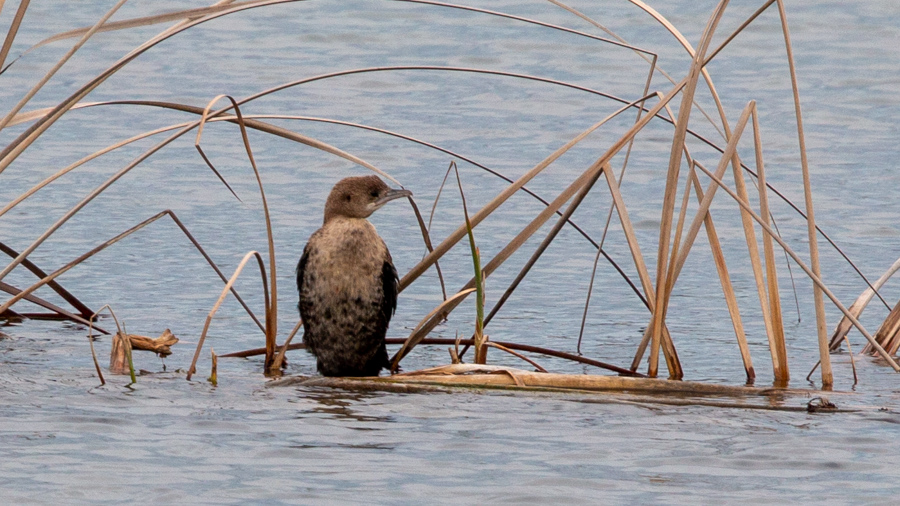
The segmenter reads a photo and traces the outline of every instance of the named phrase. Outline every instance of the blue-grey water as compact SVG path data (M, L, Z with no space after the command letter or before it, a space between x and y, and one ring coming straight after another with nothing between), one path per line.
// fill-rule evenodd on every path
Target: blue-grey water
M291 503L549 503L892 502L898 491L899 376L869 357L857 356L860 381L854 388L849 353L833 354L838 405L853 413L826 414L621 402L619 398L477 392L404 394L266 386L260 358L218 360L218 387L208 383L210 346L219 354L263 346L262 333L230 298L215 319L193 382L184 379L197 339L223 285L176 227L165 218L62 275L61 282L94 309L109 303L129 332L155 336L168 327L183 340L165 362L146 352L135 353L138 382L107 374L105 387L97 379L83 326L31 320L0 327L0 493L4 503L110 502ZM344 70L413 65L465 67L534 75L597 90L630 101L642 96L648 65L633 52L598 40L483 14L404 2L323 0L270 6L222 17L180 33L145 52L92 92L85 100L157 100L203 107L220 93L242 98L293 81ZM897 198L900 109L900 7L890 0L788 3L787 11L798 72L818 223L872 280L900 256ZM619 108L621 103L585 91L500 76L431 70L392 70L328 78L290 88L245 104L244 115L276 114L336 119L385 129L433 143L515 179L585 129ZM235 199L198 156L192 131L144 161L76 215L30 256L49 271L159 211L171 208L229 275L248 250L266 251L264 218L255 180L235 125L209 124L201 145L243 201ZM709 69L732 126L749 100L758 102L768 180L802 207L802 189L790 81L777 12L772 6L711 63ZM280 339L296 324L293 269L306 238L320 225L324 198L335 180L367 172L350 161L253 130L249 135L271 209L276 244ZM574 352L595 249L576 231L566 227L489 327L491 337ZM667 319L688 380L743 385L744 371L703 233L675 288ZM111 105L71 111L0 175L0 205L83 156L142 132L195 119L194 115L145 106ZM335 146L384 170L414 192L426 218L450 161L457 159L470 210L480 208L507 183L449 155L399 138L351 127L297 119L271 122ZM169 134L125 146L82 166L0 218L0 240L21 251L90 191ZM613 268L601 261L581 351L589 357L628 366L649 314ZM655 120L636 138L622 190L652 271L672 127ZM720 191L712 210L735 284L760 386L772 384L771 364L737 207ZM30 103L26 110L54 105L171 23L96 34ZM570 4L634 45L659 54L659 65L679 81L691 60L667 31L630 2L574 2ZM793 388L818 387L803 380L818 358L811 286L795 265L796 305L786 264L779 268ZM50 35L93 24L112 3L32 2L10 58ZM626 130L635 117L630 111L587 138L528 185L550 201ZM402 275L421 258L425 250L410 206L395 202L372 216ZM0 112L6 113L75 42L69 38L31 51L0 76ZM543 206L525 194L515 196L475 230L482 255L491 259ZM433 269L402 293L389 336L405 337L442 297ZM607 37L600 29L548 2L478 1L471 4ZM666 0L651 2L695 46L716 3ZM852 269L822 241L822 277L847 306L866 287ZM549 224L487 280L487 304L491 308L549 229ZM598 184L573 217L593 238L601 238L610 194ZM432 235L439 242L463 220L459 194L449 184L435 213ZM772 201L782 235L805 258L808 254L805 222L786 205ZM441 264L450 292L464 285L473 269L463 242ZM124 5L113 21L205 5L201 2L132 2ZM475 306L468 300L432 335L450 337L471 334ZM604 248L637 281L620 225L614 219ZM759 2L733 2L716 34L715 46L759 6ZM404 362L406 370L446 363L445 347L418 347ZM263 303L259 274L251 264L236 285L258 313ZM288 375L314 374L313 359L300 350L289 354ZM560 360L535 357L548 370L571 373L599 371ZM876 299L861 319L873 333L888 310ZM691 127L720 146L725 144L695 109ZM709 168L719 161L712 150L692 140L691 152ZM3 281L26 287L34 278L19 268ZM3 147L28 127L20 124L0 132ZM16 4L9 1L0 15L0 32L9 25ZM697 101L715 117L708 90L700 84ZM516 359L491 351L490 362L523 367ZM897 282L882 290L890 305L900 296ZM656 73L651 89L667 92L672 84ZM739 152L752 165L752 142L743 140ZM791 397L778 405L802 408L808 399ZM94 342L105 365L109 338ZM827 305L829 329L838 322L839 310ZM860 333L850 332L854 352L865 344ZM52 291L38 294L62 304Z

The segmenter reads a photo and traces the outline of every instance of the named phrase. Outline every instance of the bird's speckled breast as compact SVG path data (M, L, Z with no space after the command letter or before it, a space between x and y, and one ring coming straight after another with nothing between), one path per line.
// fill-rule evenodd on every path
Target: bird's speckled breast
M338 217L332 219L315 234L314 247L310 252L306 273L314 272L327 277L330 294L336 299L345 300L359 297L367 299L373 295L372 291L381 289L380 278L383 264L388 257L387 248L371 223L364 219ZM323 280L307 279L314 285Z

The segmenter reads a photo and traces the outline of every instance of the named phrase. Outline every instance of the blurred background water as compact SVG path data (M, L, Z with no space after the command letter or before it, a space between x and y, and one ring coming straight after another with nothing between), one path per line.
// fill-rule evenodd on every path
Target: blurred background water
M859 413L830 415L604 402L540 395L362 393L306 388L265 388L261 359L221 359L218 388L204 381L210 365L205 357L193 382L182 379L207 314L222 284L175 226L164 220L103 252L59 280L94 309L110 303L130 332L155 336L167 327L183 340L166 361L136 353L137 367L146 371L133 386L120 376L99 388L82 326L32 321L0 328L0 493L9 502L120 500L231 502L522 502L855 501L889 502L896 492L898 375L868 358L857 359L861 379L855 394L834 399ZM278 4L220 18L182 32L140 56L89 95L86 100L163 100L203 107L219 93L243 97L292 81L341 70L404 65L458 66L520 73L559 80L631 100L641 97L649 66L630 49L517 21L431 5L381 1L320 1ZM788 3L787 9L798 70L818 223L873 280L899 256L897 185L900 8L891 1ZM585 91L507 77L430 70L359 73L307 83L252 101L241 112L322 117L375 126L434 142L514 179L622 104ZM30 257L49 271L160 210L173 209L228 274L248 250L266 250L262 205L235 125L210 124L204 132L203 148L244 201L239 203L210 172L186 135L146 160L78 214ZM789 77L777 12L773 6L737 38L708 67L733 125L748 100L759 103L768 180L802 206L802 187ZM315 149L251 131L250 139L265 185L275 228L281 335L296 323L293 270L306 238L321 224L321 208L333 182L365 170ZM595 248L567 226L487 329L492 338L574 351ZM742 385L745 373L702 233L676 287L667 319L688 379ZM76 159L132 135L195 118L188 114L138 106L104 106L70 112L1 175L0 202L5 203ZM378 166L413 191L422 210L429 210L452 156L371 131L309 121L271 120L279 125L332 144ZM86 164L0 218L0 238L20 250L106 178L159 141L159 137L134 143ZM629 364L649 314L613 268L601 261L582 349L585 355L621 365ZM655 120L638 136L621 189L652 270L672 126ZM737 207L721 192L712 209L741 305L760 386L772 383L767 348ZM156 25L94 35L27 108L52 106L167 25ZM575 7L637 46L659 54L659 66L680 80L691 60L666 30L628 2L572 2ZM810 284L795 266L796 303L784 263L779 266L793 388L811 386L802 379L818 358ZM113 3L34 2L11 52L13 58L47 36L94 23ZM551 200L628 128L634 117L629 112L587 138L527 186ZM372 216L402 275L425 253L414 216L407 205L395 202ZM1 76L0 110L7 111L73 43L69 39L28 52ZM483 256L491 259L543 206L521 193L475 230ZM214 321L207 345L220 353L262 346L264 338L237 303L229 299ZM433 269L401 294L389 336L403 338L442 297ZM492 2L470 4L605 36L601 31L549 2ZM659 1L651 4L695 45L716 2ZM847 306L866 287L849 266L822 243L824 279ZM470 210L479 208L505 187L506 182L458 159ZM487 304L492 306L546 233L546 226L487 281ZM611 199L599 185L572 218L599 239ZM437 208L432 233L436 243L462 223L460 197L448 186ZM782 235L797 251L806 252L806 223L783 202L772 202ZM472 275L464 242L440 263L452 292ZM203 2L128 2L112 20L204 6ZM467 301L432 335L447 338L471 333L474 309ZM604 248L636 280L621 228L614 219ZM443 363L449 359L444 347L418 347L403 363L407 370ZM757 8L758 3L737 2L728 7L714 46ZM243 296L261 312L260 278L248 270L237 285ZM837 390L853 389L849 355L833 355ZM314 374L314 361L303 352L292 352L287 374ZM597 371L562 360L537 358L548 369L572 373ZM888 310L874 301L862 321L873 332ZM725 144L695 110L691 127L720 145ZM691 152L711 167L719 157L695 141ZM0 132L3 146L28 127L22 124ZM4 281L25 287L32 279L18 269ZM492 352L491 362L522 367L515 359ZM701 85L697 101L711 114L715 109ZM882 292L891 305L900 295L896 282ZM667 92L671 85L657 73L651 89ZM15 9L10 3L0 18L4 32ZM742 155L752 162L752 143L741 142ZM828 306L829 327L836 325L840 312ZM855 330L849 335L857 352L864 342ZM95 344L104 356L110 340L101 337Z

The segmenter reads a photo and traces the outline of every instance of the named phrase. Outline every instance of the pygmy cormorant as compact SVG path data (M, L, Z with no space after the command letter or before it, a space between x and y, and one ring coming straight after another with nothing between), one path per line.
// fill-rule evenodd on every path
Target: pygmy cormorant
M303 340L307 350L317 358L317 370L325 376L377 376L382 368L390 368L385 342L385 334L396 305L398 290L398 276L386 245L366 218L390 200L412 195L410 191L391 189L378 176L347 177L335 185L326 201L323 226L310 237L297 267L298 307L304 328Z

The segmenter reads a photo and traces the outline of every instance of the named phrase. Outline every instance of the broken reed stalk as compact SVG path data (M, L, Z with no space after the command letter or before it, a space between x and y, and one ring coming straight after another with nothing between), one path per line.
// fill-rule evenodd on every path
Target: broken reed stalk
M474 269L474 280L476 292L476 312L475 329L473 339L475 346L475 364L485 364L487 357L487 350L485 346L487 339L483 332L484 326L484 282L485 274L481 268L480 253L475 241L471 222L469 218L465 196L458 169L454 161L451 161L450 164L455 173L461 198L463 209L466 228L471 251L472 260Z
M863 291L850 307L849 310L854 316L858 318L879 289L900 269L900 258L898 258L882 275L879 279L872 283L870 287ZM840 348L840 343L852 326L852 324L848 318L843 317L836 327L832 336L830 344L830 350L835 351ZM868 346L863 350L864 354L868 348Z
M698 163L697 166L720 187L734 199L740 206L748 211L753 219L758 222L765 232L771 236L794 261L834 304L853 324L866 338L872 345L878 353L896 372L900 372L900 367L875 339L849 311L822 281L782 239L778 236L776 232L753 211L751 206L725 185L723 181L717 176Z
M789 370L782 311L773 242L769 234L762 233L766 272L765 278L768 284L769 313L780 363L783 364L783 375L782 381L787 382L789 378ZM767 224L771 222L767 191L765 170L762 149L762 138L760 132L757 107L755 103L751 113L752 121L754 147L758 181L760 216ZM735 166L735 177L743 182L744 174L740 168ZM756 241L754 236L753 241L755 250ZM745 194L744 199L749 201ZM776 375L776 380L780 379Z
M286 352L289 348L291 342L301 327L303 322L302 319L297 322L281 347L272 364L271 370L275 371L279 371L284 367Z
M116 325L117 332L112 336L109 367L112 374L125 374L126 370L130 374L131 382L136 384L136 379L131 352L131 341L126 337L127 333L119 321L113 309L107 304L102 307L90 317L89 336L89 340L96 368L101 380L101 384L105 384L98 362L94 353L92 329L93 329L93 322L96 318L104 309L109 311Z
M213 386L217 386L217 355L211 347L211 371L208 380Z
M265 299L264 303L266 308L270 307L269 292L267 282L265 265L261 255L255 251L246 253L233 274L224 287L218 299L209 313L207 317L191 364L187 372L186 378L189 382L196 371L196 364L212 320L234 283L237 279L247 263L252 258L256 258L262 280ZM268 357L269 350L268 342L266 352Z

